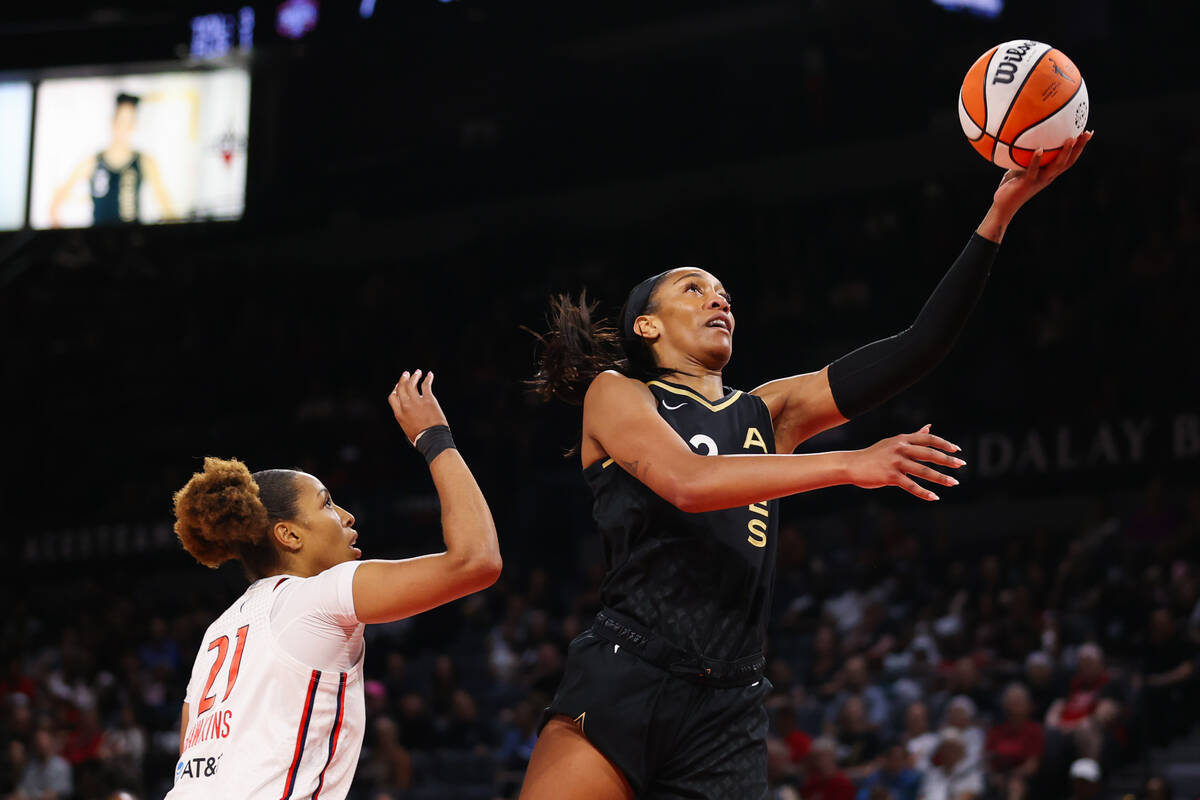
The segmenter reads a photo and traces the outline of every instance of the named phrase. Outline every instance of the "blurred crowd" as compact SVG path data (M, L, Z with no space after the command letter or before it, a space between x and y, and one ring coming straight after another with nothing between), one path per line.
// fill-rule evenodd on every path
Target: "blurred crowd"
M1149 507L1114 515L1100 506L1069 535L1056 540L1036 534L989 544L959 542L943 551L881 518L870 536L839 554L856 579L836 581L838 553L818 554L785 546L779 585L781 606L769 674L774 684L771 768L781 798L1099 798L1109 772L1135 759L1147 747L1161 746L1191 729L1199 696L1200 606L1197 595L1200 492L1191 493L1187 516L1174 517L1165 538L1150 544L1137 538L1138 521Z
M809 537L798 520L782 526L775 608L768 640L770 780L778 800L919 800L1100 798L1110 772L1189 731L1200 695L1200 491L1157 498L1152 486L1127 510L1102 505L1062 536L1038 530L989 542L910 530L899 516L882 508L861 513L845 536ZM598 606L599 564L573 585L515 553L496 587L426 616L368 629L367 734L352 796L365 800L486 800L515 797L546 705L560 677L568 642L588 626ZM38 587L62 598L58 609L19 605L3 630L5 659L0 680L0 797L103 799L122 789L141 799L159 797L172 784L181 701L198 638L219 608L162 592L142 596L119 592L119 581L94 576L67 585ZM1161 534L1149 540L1141 535L1147 515L1161 520Z

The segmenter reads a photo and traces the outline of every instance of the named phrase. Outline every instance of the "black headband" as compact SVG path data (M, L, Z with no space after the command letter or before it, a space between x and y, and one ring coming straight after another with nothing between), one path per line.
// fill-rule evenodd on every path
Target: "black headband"
M639 283L631 290L625 303L622 321L622 338L627 342L636 341L638 337L634 327L637 318L643 314L648 306L651 294L659 281L672 270L668 269Z

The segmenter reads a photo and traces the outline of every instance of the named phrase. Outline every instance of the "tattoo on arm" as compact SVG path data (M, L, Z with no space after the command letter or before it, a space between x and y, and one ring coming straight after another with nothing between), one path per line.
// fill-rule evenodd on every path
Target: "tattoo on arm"
M636 461L617 461L626 472L635 477L643 483L646 482L650 474L650 463L643 458Z
M619 461L620 465L630 474L643 482L647 479L648 473L651 465L649 461L641 460L632 460L628 461Z

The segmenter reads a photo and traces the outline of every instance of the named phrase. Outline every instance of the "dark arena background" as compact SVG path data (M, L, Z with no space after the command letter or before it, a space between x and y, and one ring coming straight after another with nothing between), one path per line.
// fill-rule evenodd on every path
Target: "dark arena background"
M923 799L921 751L955 728L987 797L1010 799L1004 746L1034 758L1026 798L1200 797L1200 277L1200 102L1191 25L1173 3L1106 0L997 0L947 8L928 0L552 4L453 0L232 3L7 3L0 15L0 327L4 456L0 489L0 797L161 799L174 779L184 687L204 629L246 586L235 563L210 572L185 555L171 531L171 497L209 454L316 473L355 516L365 557L404 557L441 549L437 502L427 468L395 423L385 398L403 369L431 369L457 441L494 510L505 566L495 587L416 618L367 628L367 732L351 798L422 800L515 798L568 642L591 622L605 561L578 461L563 457L578 436L579 409L536 402L526 391L550 295L587 289L613 315L634 283L669 266L702 265L734 293L738 343L725 382L739 389L810 369L908 325L986 210L1001 173L968 147L956 116L956 92L969 65L993 44L1028 36L1071 56L1089 84L1094 141L1076 165L1016 215L982 299L949 357L928 377L883 407L803 445L808 451L855 448L925 424L964 447L961 484L930 505L900 491L835 488L785 499L768 652L772 797L815 799L825 740L861 798ZM155 159L163 196L145 167L142 195L106 225L71 170L106 146L117 91L140 94L136 142ZM1059 707L1098 685L1111 713L1087 719L1095 744L1061 722ZM1005 727L1012 683L1028 689L1035 726ZM905 790L880 779L911 763L916 775ZM71 776L41 793L45 774Z

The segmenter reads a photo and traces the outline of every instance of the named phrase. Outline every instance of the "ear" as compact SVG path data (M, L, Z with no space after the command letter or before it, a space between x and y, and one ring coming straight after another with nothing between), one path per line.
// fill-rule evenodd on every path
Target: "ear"
M278 522L273 525L271 531L272 537L277 545L285 552L296 553L301 549L303 543L301 538L293 526L285 522Z
M660 337L661 333L660 323L656 316L652 315L641 315L634 321L634 332L639 336L649 341L655 341Z

